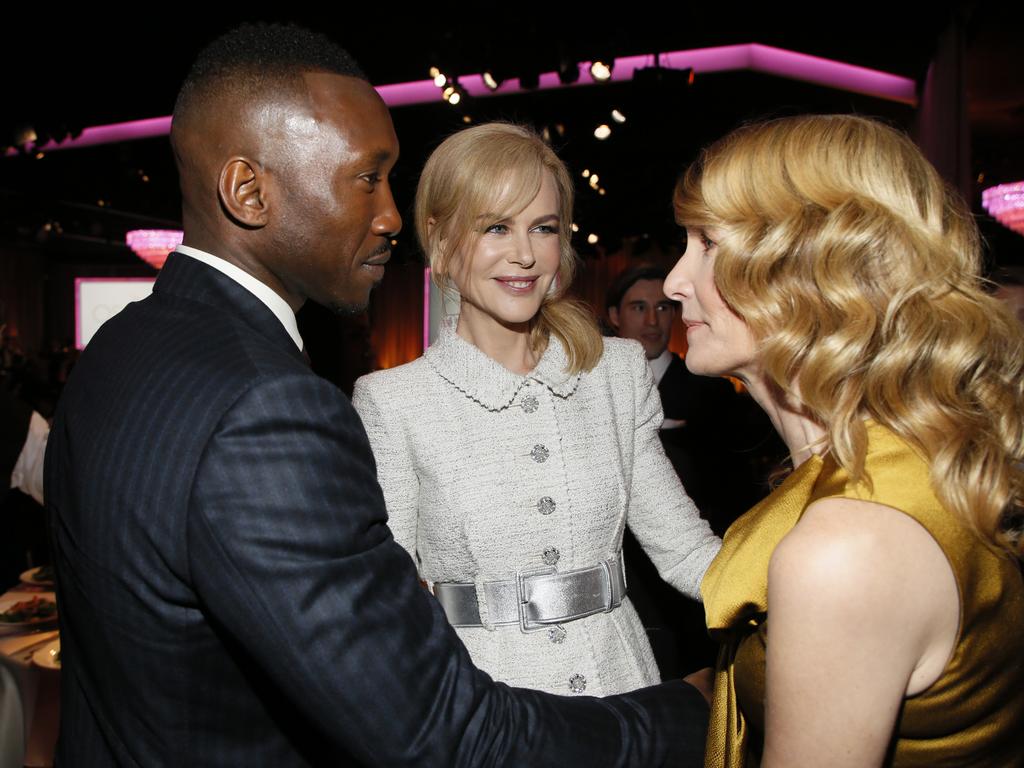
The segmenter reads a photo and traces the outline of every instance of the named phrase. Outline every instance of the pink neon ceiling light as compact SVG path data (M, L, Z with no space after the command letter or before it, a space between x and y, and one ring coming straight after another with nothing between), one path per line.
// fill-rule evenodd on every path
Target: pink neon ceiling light
M752 71L862 94L913 106L917 105L916 85L913 79L837 61L755 43L668 52L657 56L658 65L671 69L691 69L700 74L734 71ZM171 118L167 116L86 128L79 137L58 143L52 141L32 151L48 151L89 146L162 136L169 134ZM441 90L430 79L410 82L378 86L377 90L389 108L442 101ZM460 76L458 82L468 95L476 98L520 93L525 90L515 78L503 82L495 92L486 87L480 74ZM610 81L629 81L637 69L655 65L655 54L646 54L616 58ZM594 85L596 81L590 76L590 62L580 62L577 82L563 86L556 72L540 74L537 90ZM16 150L9 150L8 155L16 154Z

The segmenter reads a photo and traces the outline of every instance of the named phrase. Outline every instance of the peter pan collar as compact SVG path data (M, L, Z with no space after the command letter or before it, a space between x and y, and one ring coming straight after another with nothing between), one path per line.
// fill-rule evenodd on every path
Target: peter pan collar
M560 339L552 336L544 353L534 370L525 375L516 374L495 361L455 332L457 317L451 317L443 321L437 341L426 350L424 358L438 374L466 395L489 410L498 411L511 405L519 391L527 382L533 380L547 387L554 395L564 398L571 396L579 385L580 373L567 374L568 358Z

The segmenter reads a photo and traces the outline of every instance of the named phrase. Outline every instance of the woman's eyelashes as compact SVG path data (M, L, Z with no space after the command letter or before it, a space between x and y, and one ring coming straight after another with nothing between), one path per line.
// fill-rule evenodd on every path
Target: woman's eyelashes
M530 232L545 234L559 234L559 224L540 224L531 228ZM487 227L483 232L493 234L507 234L510 230L509 224L498 222Z

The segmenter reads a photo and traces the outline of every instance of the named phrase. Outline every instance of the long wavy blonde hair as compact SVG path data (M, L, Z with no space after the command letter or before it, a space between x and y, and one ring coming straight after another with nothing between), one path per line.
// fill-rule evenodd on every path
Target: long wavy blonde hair
M451 270L461 268L460 258L471 253L482 232L493 223L516 215L530 204L540 190L546 172L554 179L559 203L559 224L560 264L554 288L546 297L530 325L531 348L538 356L547 346L551 333L561 340L566 350L571 373L593 369L603 353L603 342L590 308L566 295L577 268L577 257L570 243L574 192L572 179L565 165L541 138L525 127L507 123L489 123L462 130L446 139L430 156L421 175L416 193L415 222L418 239L429 261L435 283L443 290L451 286Z
M798 400L826 430L829 450L855 480L864 480L867 416L905 438L929 460L933 485L941 502L989 542L1021 557L1024 470L1024 334L1010 313L982 287L978 230L968 210L905 135L876 121L852 116L802 116L742 127L705 150L678 183L674 198L677 222L691 228L714 228L718 233L715 278L719 293L756 336L767 380Z

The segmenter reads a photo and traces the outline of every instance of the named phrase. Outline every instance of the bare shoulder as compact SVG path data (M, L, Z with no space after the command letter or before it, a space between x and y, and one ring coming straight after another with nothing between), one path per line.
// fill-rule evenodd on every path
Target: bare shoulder
M830 584L835 581L834 587L843 588L851 578L870 582L937 565L948 570L949 564L934 538L920 523L901 511L875 502L844 498L825 498L809 506L798 523L777 547L772 559L772 568L783 578L812 579L817 583Z
M777 546L769 566L769 603L773 624L776 619L814 622L824 641L833 641L836 633L878 634L894 652L898 650L909 664L907 694L923 690L941 674L955 641L959 618L959 594L951 565L936 541L920 523L901 511L873 502L842 498L831 498L812 503L796 526ZM891 632L892 626L900 626L899 641Z

